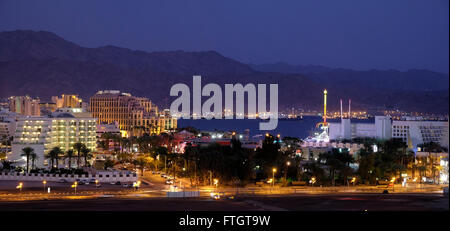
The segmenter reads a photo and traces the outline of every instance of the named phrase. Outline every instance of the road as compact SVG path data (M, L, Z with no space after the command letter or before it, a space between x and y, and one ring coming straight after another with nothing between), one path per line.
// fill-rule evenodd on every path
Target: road
M222 211L231 211L235 210L244 211L448 211L449 207L449 199L438 194L354 194L338 195L334 194L326 195L314 195L279 196L272 196L238 197L234 199L213 200L208 198L179 198L135 197L131 198L123 197L108 197L91 199L47 200L21 201L0 201L0 210L6 211L78 211L82 210L105 211Z
M165 184L165 179L159 176L148 173L141 178L142 183L140 189L136 190L119 185L103 184L101 188L96 188L92 185L82 185L78 186L76 195L70 183L47 182L47 186L52 188L50 195L44 191L42 182L23 182L24 186L21 193L14 187L19 183L15 181L0 181L0 210L5 211L26 210L49 211L72 210L120 211L151 210L180 211L211 210L228 211L232 210L253 211L367 211L448 211L449 205L449 198L443 196L442 191L435 191L440 187L424 187L419 190L408 191L400 188L396 189L395 193L382 194L384 187L339 187L335 188L303 187L272 188L268 187L248 187L243 189L200 186L201 198L166 198L166 192L171 190L170 186ZM226 196L218 200L212 200L208 194L212 191L225 192ZM182 180L181 187L190 190L197 190L191 188L188 181ZM235 195L235 199L228 199L230 195Z

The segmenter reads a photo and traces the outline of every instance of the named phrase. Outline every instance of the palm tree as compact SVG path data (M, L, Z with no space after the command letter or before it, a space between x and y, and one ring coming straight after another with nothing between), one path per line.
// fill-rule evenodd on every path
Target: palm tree
M79 142L78 142L73 145L73 149L77 150L77 168L80 168L80 163L81 151L85 145L83 143Z
M34 153L31 153L30 158L31 156L32 164L32 169L36 168L35 167L35 160L39 158L36 153L32 152Z
M430 161L430 165L432 173L433 181L434 182L438 181L436 175L436 173L435 168L436 170L435 164L435 160L437 160L438 159L437 154L440 152L446 151L447 150L438 143L433 142L429 142L421 145L424 150L424 151L428 152L428 158ZM435 157L432 156L432 153L436 154L435 155Z
M30 147L26 147L22 149L23 154L22 152L21 156L25 156L26 158L26 170L28 174L29 171L29 161L32 154L34 154L34 149Z
M2 161L1 159L2 169L5 170L10 170L12 166L12 162L10 161L8 161L4 159Z
M84 158L84 166L86 167L88 166L88 162L87 159L93 156L90 154L91 150L85 146L83 146L81 150L82 155Z
M54 168L55 167L55 163L56 163L56 168L58 164L59 155L63 153L63 151L59 148L61 147L55 147L53 148L49 151L47 158L48 157L51 161L52 168Z
M66 153L65 159L66 157L68 160L68 164L70 170L71 166L72 161L71 161L74 156L74 152L73 149L69 149Z

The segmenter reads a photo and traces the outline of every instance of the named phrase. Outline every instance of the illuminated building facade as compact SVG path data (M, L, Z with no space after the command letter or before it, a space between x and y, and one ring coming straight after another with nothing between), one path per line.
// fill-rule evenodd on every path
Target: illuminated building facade
M11 112L14 112L22 115L29 116L40 116L40 105L39 107L40 99L38 98L34 99L28 96L13 96L9 98L9 108Z
M12 145L12 154L8 159L18 166L25 166L26 160L21 156L23 148L28 147L33 148L38 157L35 163L37 168L48 167L49 162L45 156L52 148L57 146L61 148L64 152L73 148L73 144L80 142L86 145L91 151L95 151L96 147L96 119L92 117L89 113L84 112L81 108L64 108L58 110L49 117L27 117L21 118L17 121L16 128Z
M51 101L56 104L56 108L82 108L85 110L87 110L87 103L83 102L81 98L80 99L78 95L65 94L61 94L63 95L60 97L56 96L52 96Z
M400 138L407 143L411 143L414 148L421 144L430 142L439 143L440 145L449 148L449 136L448 121L429 121L407 120L394 120L392 123L392 138Z
M175 130L177 126L177 122L166 110L159 114L158 107L151 102L148 98L131 96L131 94L113 90L98 91L94 96L90 98L90 111L94 117L98 118L98 122L111 124L112 123L117 122L123 135L134 136L138 136L144 133L153 134L161 134L159 133Z

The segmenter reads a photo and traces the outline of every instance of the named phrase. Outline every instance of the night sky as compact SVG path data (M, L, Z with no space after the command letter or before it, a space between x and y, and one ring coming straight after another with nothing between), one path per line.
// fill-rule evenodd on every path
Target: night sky
M309 64L348 68L360 70L377 69L394 69L405 70L413 68L426 69L449 73L449 0L370 0L284 1L267 0L177 1L162 0L154 1L94 1L90 0L64 1L57 0L43 1L0 0L0 31L21 29L44 30L53 32L82 46L91 47L110 45L149 51L179 50L194 51L215 50L228 57L247 63L261 64L265 63L284 62L292 64Z

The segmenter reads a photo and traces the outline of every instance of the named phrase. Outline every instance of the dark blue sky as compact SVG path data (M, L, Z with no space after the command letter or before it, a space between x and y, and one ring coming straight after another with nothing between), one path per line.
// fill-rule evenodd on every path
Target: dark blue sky
M232 0L174 1L166 0L144 1L79 1L38 1L0 0L0 30L30 29L51 31L82 46L93 47L112 45L149 51L174 50L198 51L205 50L214 50L245 63L269 63L281 61L293 64L314 64L363 70L370 69L395 69L404 70L412 68L427 69L449 73L449 0L443 0L338 0L306 1Z

